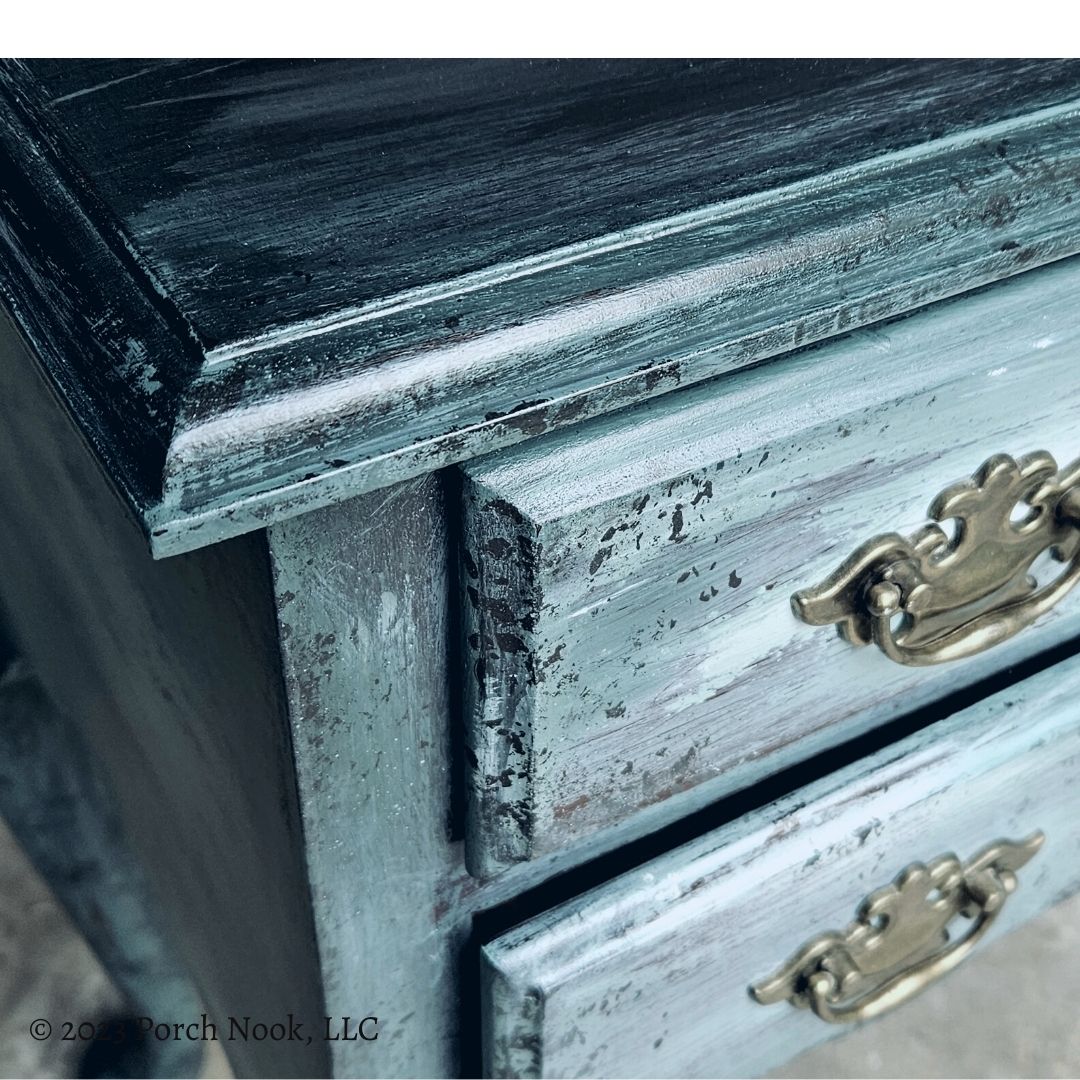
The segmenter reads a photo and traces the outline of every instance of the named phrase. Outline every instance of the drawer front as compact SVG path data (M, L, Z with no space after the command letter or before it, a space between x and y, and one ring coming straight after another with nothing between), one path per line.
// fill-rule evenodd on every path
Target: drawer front
M508 932L484 948L484 1026L488 1073L498 1076L742 1076L758 1074L845 1028L783 999L760 1005L747 991L753 985L766 998L768 984L797 950L830 931L849 934L857 905L871 892L891 884L904 868L951 853L966 861L997 840L1020 841L1042 831L1043 846L1015 872L1018 887L1005 899L976 948L1080 888L1080 659L1073 658L846 769ZM909 884L876 909L892 912L897 971L911 970L927 940L924 906L935 898ZM977 925L974 911L948 923L952 947L960 947Z
M481 876L568 845L622 821L644 830L904 713L1080 631L1080 601L1070 598L1014 638L971 658L929 667L910 667L841 640L832 627L810 627L792 615L790 595L822 581L858 546L880 532L910 533L925 523L928 503L944 486L971 475L992 454L1048 450L1063 467L1079 455L1080 357L1080 263L1070 260L890 324L680 393L467 467L464 578L472 660L467 713L472 767L468 850L471 870Z

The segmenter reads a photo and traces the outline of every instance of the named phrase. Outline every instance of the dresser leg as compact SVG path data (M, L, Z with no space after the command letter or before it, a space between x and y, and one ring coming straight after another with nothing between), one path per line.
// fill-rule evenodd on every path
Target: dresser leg
M196 1076L200 1071L203 1043L148 1038L138 1018L200 1016L199 1000L176 957L160 935L144 878L127 846L109 793L74 725L52 706L24 663L16 658L0 673L0 812L27 855L66 910L128 1003L128 1017L62 1017L42 1015L40 1022L52 1025L51 1038L62 1038L64 1022L98 1024L97 1037L85 1043L84 1061L88 1075Z
M463 924L453 893L471 886L461 866L461 846L449 838L450 748L447 669L448 597L446 515L440 477L429 476L272 526L268 531L307 858L328 1016L335 1034L344 1034L344 1018L378 1017L366 1026L374 1041L337 1039L330 1046L335 1075L357 1077L448 1076L456 1072L457 960Z

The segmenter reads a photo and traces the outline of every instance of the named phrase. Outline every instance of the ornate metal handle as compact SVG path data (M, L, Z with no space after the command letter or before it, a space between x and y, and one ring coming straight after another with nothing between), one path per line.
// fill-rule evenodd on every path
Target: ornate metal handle
M752 998L764 1005L786 1000L796 1007L810 1008L826 1022L841 1023L871 1019L905 1002L960 963L986 933L1017 883L1015 872L1043 846L1044 835L1039 831L1021 842L999 840L962 865L954 854L943 855L928 864L909 865L891 884L867 896L853 921L843 932L828 932L810 940L769 978L749 988ZM974 920L966 935L951 943L948 926L959 915Z
M907 539L894 532L878 536L861 545L822 585L793 594L792 609L800 619L813 625L837 624L841 637L855 645L876 643L890 658L901 664L921 666L970 656L1008 638L1044 614L1080 580L1080 459L1059 472L1053 456L1040 450L1016 461L1004 454L990 457L972 478L946 488L933 500L927 515L937 523L955 518L958 528L951 539L938 524L929 524ZM1069 566L1041 590L1030 572L1033 561L1047 551ZM1030 509L1019 521L1013 512L1025 501Z

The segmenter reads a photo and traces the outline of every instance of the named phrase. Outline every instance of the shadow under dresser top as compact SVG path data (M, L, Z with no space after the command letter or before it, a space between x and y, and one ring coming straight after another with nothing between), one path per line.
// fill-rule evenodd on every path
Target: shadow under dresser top
M832 1033L903 1002L979 945L1075 890L1078 600L1064 595L1080 574L1080 305L1080 63L1068 61L31 61L0 61L0 601L8 645L111 776L125 838L156 891L162 925L215 1015L378 1016L380 1039L230 1047L240 1075L711 1075L764 1070Z

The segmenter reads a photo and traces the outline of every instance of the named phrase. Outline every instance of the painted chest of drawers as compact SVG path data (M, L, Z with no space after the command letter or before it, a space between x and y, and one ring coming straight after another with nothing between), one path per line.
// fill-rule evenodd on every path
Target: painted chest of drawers
M101 881L97 927L138 1006L306 1024L311 1040L238 1040L227 1047L238 1075L718 1076L759 1074L825 1037L901 1004L982 944L1079 888L1080 601L1066 595L1080 569L1080 376L1080 65L1064 62L33 62L6 62L0 75L0 583L7 671L0 709L70 733L64 775L96 774L104 840L135 868L141 936ZM9 794L3 812L14 820L38 799Z

